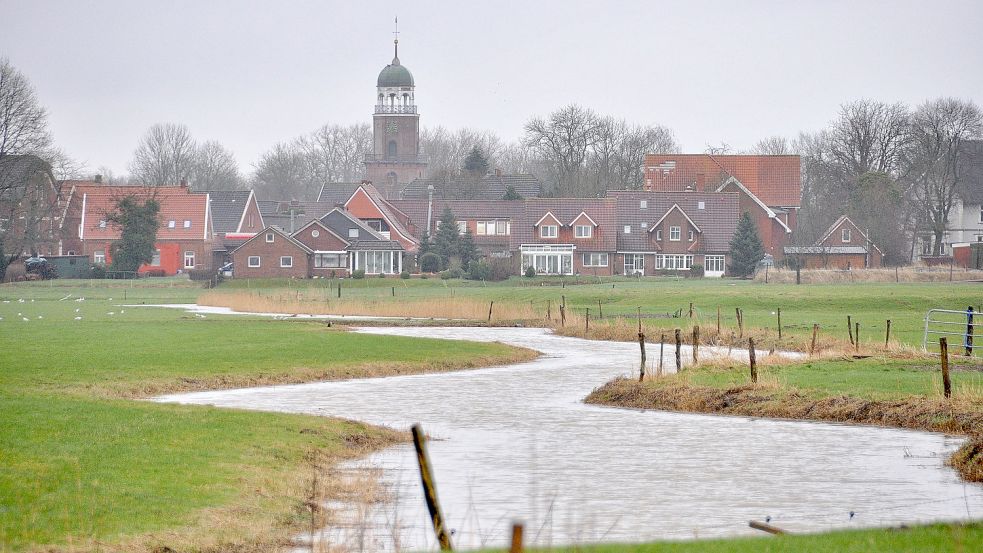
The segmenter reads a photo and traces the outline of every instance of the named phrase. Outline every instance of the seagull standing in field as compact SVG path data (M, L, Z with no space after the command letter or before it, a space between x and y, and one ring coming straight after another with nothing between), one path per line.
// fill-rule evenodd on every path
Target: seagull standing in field
M111 316L115 314L114 312L107 312L107 315Z
M22 317L22 319L24 322L28 322L29 320L28 318L24 317Z
M43 319L43 316L39 315L38 315L37 319Z
M77 321L83 320L81 316L77 316L73 319Z
M77 313L81 312L80 311L80 308L76 308L75 311Z

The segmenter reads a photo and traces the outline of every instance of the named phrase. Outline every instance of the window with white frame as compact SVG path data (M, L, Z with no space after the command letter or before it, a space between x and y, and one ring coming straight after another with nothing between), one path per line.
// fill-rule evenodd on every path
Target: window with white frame
M593 227L589 225L577 225L575 228L575 238L591 238L592 232Z
M184 268L193 269L195 266L195 251L184 251Z
M247 263L248 267L253 268L259 268L261 265L261 260L260 256L248 256Z
M462 235L466 233L468 228L467 226L467 222L465 221L458 221L457 223L458 229L458 233Z
M698 209L700 210L704 210L705 208L705 202L703 201L699 201L698 204Z
M368 274L391 274L396 272L394 268L398 265L398 252L390 251L356 251L355 268L364 270Z
M640 209L647 209L647 200L640 200L639 205Z
M478 221L476 224L476 235L492 235L505 236L510 234L510 222L501 220L492 220L488 221Z
M583 265L586 267L608 267L608 253L598 253L583 253Z
M358 238L359 236L359 229L357 228L349 228L348 231L348 237L351 238Z
M670 226L669 233L669 241L681 241L681 226Z
M280 256L280 268L289 268L293 266L293 260L292 256Z
M159 249L155 249L150 265L152 266L159 267L161 264L161 252Z
M644 274L644 254L624 254L624 274L629 276L636 274Z
M983 205L981 205L980 210L980 222L983 223Z
M693 255L667 254L656 255L656 269L673 270L689 270L693 261Z
M708 273L723 273L725 269L725 255L704 255L704 270Z
M274 241L274 233L270 232L271 233L266 233L265 237L265 241L268 243L273 243Z
M187 229L191 228L191 220L184 220L183 224L183 228Z
M99 228L106 228L107 224L108 223L104 220L100 220L99 223Z
M847 228L843 228L842 230L841 228L841 242L847 243L851 241L852 236L851 235L851 229Z
M623 233L626 234L630 234L631 232L631 225L624 225L623 229Z
M695 237L694 235L694 231L692 230L688 230L688 240L689 242L693 242Z
M315 253L314 258L314 264L315 268L342 268L346 267L347 261L346 254L342 253Z
M169 220L168 223L168 228L170 229L174 229L176 226L176 221L174 220Z
M315 238L319 237L319 230L315 228L311 231L311 235L314 239Z
M657 229L656 232L656 240L658 241L662 241L663 237L662 233L662 229Z
M540 227L540 236L543 238L556 238L558 234L558 227L555 225L544 225Z
M105 264L106 261L105 252L104 250L97 250L93 252L93 262L96 264Z

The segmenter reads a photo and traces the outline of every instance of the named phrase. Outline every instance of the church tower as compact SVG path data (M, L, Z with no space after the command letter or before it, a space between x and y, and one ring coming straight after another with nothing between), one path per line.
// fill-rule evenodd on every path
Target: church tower
M373 152L365 156L365 176L389 199L398 198L403 187L414 179L425 177L428 160L421 152L420 141L419 115L415 101L415 88L413 76L407 68L401 64L398 55L398 37L394 41L394 57L391 64L382 69L377 80L377 93L373 119Z

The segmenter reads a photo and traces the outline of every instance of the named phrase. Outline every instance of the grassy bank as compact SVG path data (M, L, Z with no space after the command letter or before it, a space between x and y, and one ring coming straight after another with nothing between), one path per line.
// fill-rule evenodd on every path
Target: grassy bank
M934 357L909 355L905 358L874 357L865 359L839 358L792 363L764 363L758 366L758 384L750 384L747 365L720 361L687 369L678 374L649 379L641 383L633 379L616 379L595 390L585 399L589 403L622 407L761 417L783 418L866 424L962 434L973 438L952 461L966 480L980 481L982 456L979 446L983 424L983 367L973 360L953 359L953 398L943 398L941 377Z
M604 553L794 553L854 553L887 552L928 553L978 551L983 542L983 523L969 524L939 524L900 529L875 529L842 531L810 535L788 535L690 541L686 542L659 542L632 544L583 545L569 548L553 548L548 551L561 552Z
M753 333L761 347L806 349L815 323L820 326L819 347L848 344L847 316L860 323L861 349L883 347L887 319L892 320L892 344L921 345L924 313L931 308L963 309L981 304L979 283L851 283L800 285L714 279L583 277L513 278L505 282L489 283L462 280L418 279L309 280L299 281L257 279L226 282L205 298L207 302L233 307L259 305L286 312L303 303L310 312L335 313L353 309L352 303L363 303L374 314L423 317L460 316L485 321L490 303L494 301L492 323L506 323L523 318L525 323L561 328L559 306L565 299L567 320L561 333L582 336L586 311L590 308L591 328L586 337L635 340L636 317L641 307L645 332L652 339L681 327L686 335L694 325L700 325L706 338L716 333L718 307L721 315L720 343L740 334L734 308L744 309L744 338ZM779 307L782 315L782 340L777 333ZM342 289L341 303L336 296L339 284ZM689 304L693 303L693 318L689 317Z
M237 317L194 317L177 310L121 307L121 290L127 290L127 302L191 301L201 290L176 281L165 286L150 280L123 288L113 281L104 286L47 286L43 284L0 286L0 404L4 405L0 434L0 550L150 551L166 546L179 550L224 551L270 551L292 538L310 514L304 502L309 498L330 499L345 489L330 466L404 438L391 431L337 419L151 403L132 399L165 392L425 372L511 362L532 357L535 353L502 345L353 334L315 322L275 321Z

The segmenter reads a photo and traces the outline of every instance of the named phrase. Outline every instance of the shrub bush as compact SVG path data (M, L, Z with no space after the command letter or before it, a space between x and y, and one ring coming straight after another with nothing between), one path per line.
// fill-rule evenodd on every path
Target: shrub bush
M386 278L387 275L384 273L380 273L376 276L379 278Z
M493 258L487 261L490 268L490 275L487 280L498 281L503 281L508 279L512 275L513 267L511 260L506 258Z
M434 273L440 270L442 261L441 258L438 254L431 252L427 252L420 257L419 262L421 271L429 273Z
M400 273L399 278L405 280L410 279L411 277L410 273L405 270Z
M354 279L364 279L366 274L364 269L360 269L353 272L352 271L351 277Z
M689 272L689 276L694 277L703 277L705 272L703 265L699 264L692 264Z
M525 277L530 278L534 277L536 276L536 272L534 267L530 266L528 266L524 273Z
M453 279L458 279L464 277L464 272L459 268L455 267L441 272L439 274L440 278L444 280Z
M485 281L490 280L491 272L491 268L489 264L483 261L475 261L470 264L468 272L467 278L471 280L476 280Z
M105 279L106 275L106 270L104 265L100 264L95 264L90 267L89 274L89 278L94 279Z
M215 273L215 272L211 270L201 269L194 269L186 271L188 275L190 280L195 281L200 281L211 280Z
M165 270L161 269L152 269L145 272L145 276L150 277L162 277L166 276Z
M429 278L429 276L425 273L421 273L420 275L420 279L425 280Z

